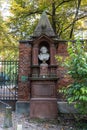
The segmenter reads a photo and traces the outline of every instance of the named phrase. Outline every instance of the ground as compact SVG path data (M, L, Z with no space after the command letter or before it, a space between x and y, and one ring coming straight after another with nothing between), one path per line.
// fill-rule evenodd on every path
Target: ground
M38 119L32 120L28 117L30 116L20 115L20 116L15 114L15 112L12 112L12 127L8 128L4 128L3 126L4 122L5 112L1 112L0 115L0 130L17 130L17 127L20 126L18 125L22 126L22 129L18 129L19 130L87 130L87 117L85 120L85 117L83 121L83 119L79 120L78 117L76 120L76 116L74 120L72 117L71 119L72 115L63 115L59 114L58 119L54 120L44 120Z

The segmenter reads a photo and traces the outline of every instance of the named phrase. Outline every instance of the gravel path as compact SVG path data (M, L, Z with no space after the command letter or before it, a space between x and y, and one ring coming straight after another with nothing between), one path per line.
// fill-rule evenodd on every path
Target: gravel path
M36 121L34 120L30 120L29 117L25 117L24 115L20 115L20 116L15 114L13 111L12 116L12 127L8 128L5 128L3 127L4 123L4 119L5 113L1 112L0 113L0 130L59 130L63 130L62 127L56 124L54 124L44 121L46 122L43 121L42 123L41 120ZM18 127L22 127L22 129L21 128L19 129L16 128Z
M4 121L5 113L4 112L0 112L0 130L76 130L78 130L74 128L74 125L71 125L70 122L64 122L64 124L58 123L58 121L56 120L47 121L45 120L38 120L40 119L36 120L30 120L29 117L23 115L19 115L21 116L15 114L15 112L12 112L12 127L8 128L4 128L3 125L4 125ZM22 127L20 128L18 129L18 127ZM60 121L61 123L61 120Z

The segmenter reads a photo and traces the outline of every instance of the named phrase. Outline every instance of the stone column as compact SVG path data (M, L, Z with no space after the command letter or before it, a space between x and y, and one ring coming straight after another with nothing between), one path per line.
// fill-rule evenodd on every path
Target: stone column
M34 65L38 65L38 47L36 46L34 46L32 50L32 64Z
M57 70L56 64L57 66L55 57L56 53L56 48L54 44L52 44L50 48L50 67L51 65L50 70L50 75L53 77L57 76L56 75L56 68Z
M56 65L55 54L56 56L56 49L53 43L50 48L50 65Z
M7 106L5 112L4 123L3 127L5 128L9 128L12 127L12 108L9 106Z

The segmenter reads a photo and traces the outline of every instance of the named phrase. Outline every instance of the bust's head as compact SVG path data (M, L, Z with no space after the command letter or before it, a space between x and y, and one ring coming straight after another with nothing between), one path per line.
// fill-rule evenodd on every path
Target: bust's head
M48 50L47 49L45 46L42 46L40 50L42 52L40 53L46 54Z

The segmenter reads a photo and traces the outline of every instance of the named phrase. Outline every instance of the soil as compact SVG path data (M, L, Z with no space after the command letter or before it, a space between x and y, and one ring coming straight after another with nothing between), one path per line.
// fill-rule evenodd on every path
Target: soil
M67 115L63 114L59 114L57 119L53 120L41 119L34 119L32 120L28 117L30 116L20 115L20 116L15 114L15 112L12 112L12 117L13 127L6 129L5 127L5 130L16 130L17 128L17 124L20 123L22 124L23 128L22 130L87 130L87 115L83 116L68 114ZM4 118L4 114L6 113L1 112L0 115L0 130L4 130L3 126Z

